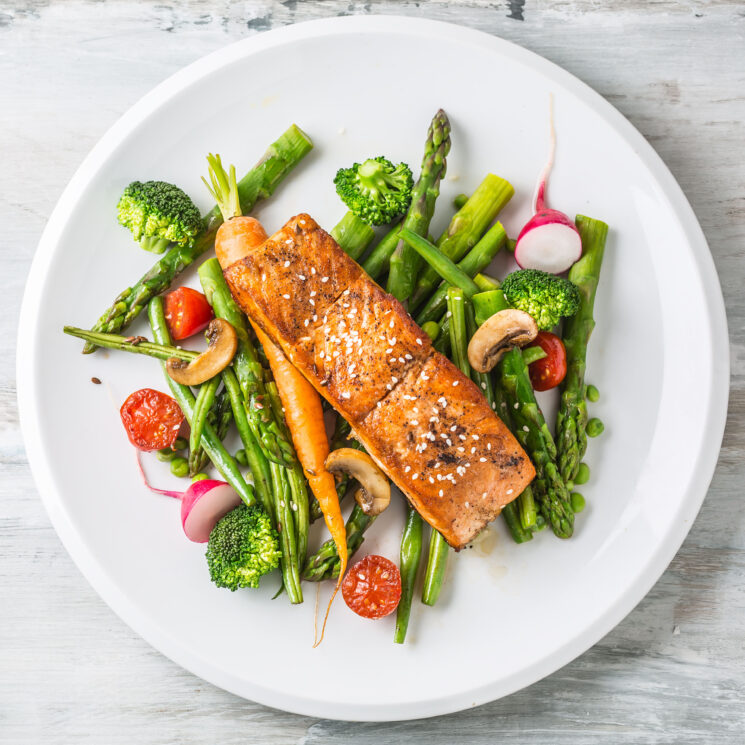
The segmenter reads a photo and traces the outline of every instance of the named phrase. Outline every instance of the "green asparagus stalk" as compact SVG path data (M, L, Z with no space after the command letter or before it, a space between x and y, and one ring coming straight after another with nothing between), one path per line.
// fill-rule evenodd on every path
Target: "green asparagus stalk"
M446 171L446 157L450 148L450 123L444 111L440 109L434 117L429 128L425 145L425 150L419 178L412 192L412 201L402 224L403 228L426 237L433 216L435 203L439 193L439 184ZM400 240L390 260L390 269L387 286L387 291L401 301L407 300L413 291L421 262L418 255L406 244Z
M460 261L477 242L497 215L509 201L514 193L514 189L510 183L493 174L488 174L463 206L452 219L448 228L438 240L437 246L444 255L454 262ZM418 278L415 290L411 300L411 307L417 308L429 297L439 283L439 274L431 267L425 267Z
M586 428L588 419L585 376L587 347L595 323L593 315L594 303L608 230L607 224L578 214L576 222L582 240L583 254L570 270L568 277L580 290L581 304L576 314L564 322L563 339L567 355L567 373L561 387L561 397L556 426L559 470L565 481L574 480L587 447L587 437Z
M397 222L372 250L362 263L362 267L373 280L378 282L388 269L391 258L399 242L399 232L401 224Z
M198 257L213 246L216 233L223 220L219 209L215 207L203 217L204 228L192 244L184 246L174 246L134 285L121 292L115 299L113 304L94 325L93 330L109 333L116 333L130 324L146 306L151 298L166 290L177 276ZM294 124L273 143L254 167L238 184L240 203L244 213L250 211L258 201L270 197L278 185L312 148L312 141ZM84 347L84 353L94 352L96 346L90 343Z
M189 440L189 474L193 475L198 453L199 446L204 428L209 412L213 406L218 388L221 382L221 377L218 375L202 384L199 388L195 403L194 412L194 421L191 426Z
M375 237L375 233L371 226L366 223L349 210L329 233L339 245L351 258L358 260Z
M224 441L232 420L232 411L227 391L225 388L218 394L216 403L211 411L207 414L207 421L215 430L220 441ZM193 456L193 467L190 467L189 476L192 477L203 470L209 462L209 458L200 442L196 454L190 453L190 464Z

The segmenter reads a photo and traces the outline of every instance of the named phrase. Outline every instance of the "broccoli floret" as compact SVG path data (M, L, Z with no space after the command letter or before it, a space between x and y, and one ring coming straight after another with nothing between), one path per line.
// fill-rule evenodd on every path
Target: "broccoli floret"
M264 510L257 506L249 507L241 504L219 520L210 533L206 554L207 561L212 581L219 587L227 588L233 591L240 587L258 588L260 577L278 567L281 555L278 536Z
M396 165L381 155L361 163L354 163L352 167L339 169L334 180L337 192L350 211L370 225L388 224L408 209L412 197L413 179L411 170L407 164L403 163Z
M580 307L580 295L576 286L569 280L535 269L527 269L514 272L507 276L502 284L502 289L510 304L532 316L541 330L550 330L559 322L560 318L574 315Z
M119 223L130 230L143 249L156 253L163 253L171 242L180 245L190 244L202 228L202 220L198 209L187 194L177 186L166 182L159 181L135 182L126 187L118 203L117 210Z

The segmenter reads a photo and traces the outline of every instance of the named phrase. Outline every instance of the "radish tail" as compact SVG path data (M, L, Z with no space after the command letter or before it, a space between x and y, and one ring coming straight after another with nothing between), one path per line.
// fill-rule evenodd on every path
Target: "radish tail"
M549 103L549 156L539 179L533 201L533 214L543 211L546 207L545 193L549 176L553 167L556 145L556 139L553 110L553 94L550 94Z
M147 488L154 492L167 496L181 500L183 496L182 492L164 490L154 487L149 483L141 462L141 453L139 449L135 448L136 459L138 468L142 479Z

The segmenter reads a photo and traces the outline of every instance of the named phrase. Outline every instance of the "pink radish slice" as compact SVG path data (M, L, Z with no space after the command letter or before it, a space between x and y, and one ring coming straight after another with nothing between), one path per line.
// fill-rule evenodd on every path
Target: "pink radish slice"
M544 209L535 214L524 227L518 237L515 249L515 260L522 269L537 269L554 274L559 274L568 270L582 255L581 239L575 225L565 214L553 209Z
M182 526L187 537L193 542L204 543L208 541L210 533L219 520L242 503L238 494L230 485L224 482L208 480L195 482L192 487L202 484L210 485L207 491L200 494L195 490L187 490L182 500L181 511Z
M210 533L220 519L243 502L239 495L230 485L223 481L204 479L192 483L185 492L158 489L150 485L142 466L140 452L136 450L137 463L142 478L145 484L151 491L181 500L181 522L185 534L192 542L203 543L208 541Z
M551 98L550 115L550 146L549 157L537 185L533 207L533 215L520 232L516 242L515 260L522 269L536 269L555 274L559 274L568 270L582 255L582 248L580 235L573 221L565 213L546 207L545 195L549 175L553 166L556 143L553 115L553 98Z

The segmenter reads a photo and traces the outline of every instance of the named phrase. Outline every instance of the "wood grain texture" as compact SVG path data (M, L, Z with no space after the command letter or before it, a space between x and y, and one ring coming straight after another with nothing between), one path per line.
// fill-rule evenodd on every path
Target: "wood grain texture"
M0 204L2 283L0 298L0 589L0 742L7 743L344 743L491 743L507 734L511 742L538 745L742 743L745 726L745 515L741 500L745 476L745 188L745 7L742 2L682 0L476 0L416 2L358 2L354 0L160 1L0 0ZM266 29L301 20L357 13L409 14L461 23L513 40L572 71L616 105L654 145L681 184L704 228L722 281L730 324L733 387L723 449L709 495L688 539L666 573L636 610L593 649L549 678L510 697L457 715L418 722L361 725L315 720L274 711L224 693L176 667L130 631L89 588L61 546L38 499L24 456L15 401L14 341L23 284L44 221L77 165L108 126L146 91L181 66L229 42Z

